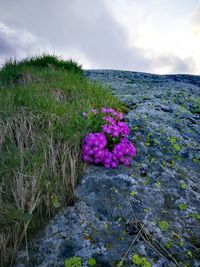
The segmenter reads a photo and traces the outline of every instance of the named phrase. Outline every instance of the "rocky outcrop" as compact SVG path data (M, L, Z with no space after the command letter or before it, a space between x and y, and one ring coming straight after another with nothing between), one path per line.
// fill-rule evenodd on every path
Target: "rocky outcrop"
M131 130L130 138L137 148L137 155L129 169L121 166L117 169L105 169L101 167L93 166L88 167L77 189L77 202L73 207L69 207L57 214L44 231L29 245L29 255L30 261L26 263L26 254L24 250L19 253L17 266L35 266L39 267L64 266L64 260L73 256L78 256L82 258L82 266L88 266L88 260L93 257L96 261L96 266L119 266L123 258L123 266L182 266L200 266L200 77L187 75L157 75L132 72L105 70L84 71L88 78L111 86L115 95L128 106L130 110L126 117L128 123ZM132 261L132 256L136 254L145 258L150 265L140 265Z

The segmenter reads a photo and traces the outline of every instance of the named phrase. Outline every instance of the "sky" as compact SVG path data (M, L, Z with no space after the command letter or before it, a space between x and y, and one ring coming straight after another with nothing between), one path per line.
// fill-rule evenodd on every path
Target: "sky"
M200 0L55 0L0 0L0 65L10 58L22 59L28 56L45 53L53 53L65 59L71 58L79 63L86 69L114 69L136 71L162 74L183 73L200 75Z

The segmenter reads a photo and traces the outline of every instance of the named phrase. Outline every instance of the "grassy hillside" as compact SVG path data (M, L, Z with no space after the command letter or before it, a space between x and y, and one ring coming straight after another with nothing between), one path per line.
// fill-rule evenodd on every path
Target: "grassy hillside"
M81 66L72 61L64 61L54 56L46 55L27 59L20 62L12 61L5 64L0 71L0 254L0 267L12 265L16 253L21 245L26 245L28 240L62 207L74 202L74 189L84 167L80 159L81 152L80 148L81 140L84 134L92 130L90 125L81 114L93 108L108 106L119 110L123 107L112 95L110 89L101 87L97 84L89 82L84 78Z

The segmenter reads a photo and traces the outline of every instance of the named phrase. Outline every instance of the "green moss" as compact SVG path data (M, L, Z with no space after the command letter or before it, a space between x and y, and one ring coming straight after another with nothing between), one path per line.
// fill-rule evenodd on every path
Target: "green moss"
M171 167L173 167L175 164L174 160L170 160L170 162L169 162Z
M140 256L139 254L135 254L132 256L132 260L133 262L136 266L145 267L149 267L153 266L151 264L146 257Z
M149 178L145 178L144 183L144 185L148 185L150 181L150 179Z
M65 267L81 267L82 265L82 259L79 257L73 256L75 257L70 258L66 260L65 259L64 266Z
M190 100L190 102L192 106L190 109L191 112L194 113L200 114L200 98L199 97L193 98L195 97L191 97Z
M152 164L155 160L155 158L151 157L151 162Z
M109 224L107 223L104 224L104 229L107 229L105 230L109 229Z
M175 144L177 140L178 139L174 136L171 136L170 139L171 144Z
M117 263L117 267L122 267L123 265L123 261L121 261Z
M132 80L127 81L128 84L133 84L134 81Z
M178 144L173 144L173 148L178 152L181 150L181 146Z
M167 231L169 227L170 226L168 222L164 221L163 221L159 222L159 224L160 229L164 230L162 231Z
M183 211L187 210L187 204L185 203L180 203L178 206L181 211Z
M194 219L196 219L200 224L200 214L196 213L190 213L190 217Z
M182 149L180 145L178 144L177 143L177 138L175 136L171 136L170 139L171 144L173 148L176 152L178 152Z
M191 251L187 251L187 256L188 254L189 258L193 258L193 255Z
M187 184L183 183L181 183L180 186L181 189L184 190L187 188Z
M161 183L158 181L159 182L155 182L157 183L155 184L157 188L160 188L161 187Z
M136 192L132 191L131 193L130 191L130 196L133 197L134 197L138 194Z
M112 249L113 245L112 243L106 243L105 246L107 249Z
M95 266L96 264L96 260L94 258L90 258L88 261L88 265L91 266Z
M192 161L196 164L198 164L200 161L200 155L198 153L196 156L192 158Z
M172 248L173 244L173 242L174 241L170 240L168 241L164 244L164 245L166 249L168 249Z
M138 131L139 129L139 127L138 126L134 126L132 127L133 131Z
M164 160L162 163L163 167L166 167L166 162Z

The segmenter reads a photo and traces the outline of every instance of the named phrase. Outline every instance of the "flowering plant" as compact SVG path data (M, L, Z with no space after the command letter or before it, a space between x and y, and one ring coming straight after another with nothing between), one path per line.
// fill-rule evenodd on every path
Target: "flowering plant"
M131 164L131 160L136 153L136 149L133 145L127 138L130 131L128 126L123 120L123 114L111 108L102 108L99 112L93 109L89 112L95 115L101 115L102 123L100 132L90 133L86 135L83 141L82 146L82 160L89 163L99 164L103 164L107 168L117 168L120 162L121 163L126 166L128 166ZM85 112L84 116L89 116Z

